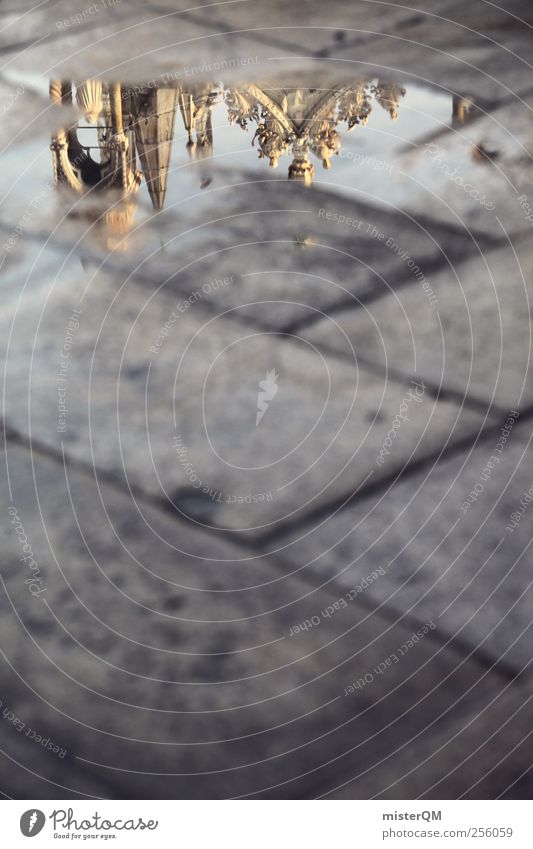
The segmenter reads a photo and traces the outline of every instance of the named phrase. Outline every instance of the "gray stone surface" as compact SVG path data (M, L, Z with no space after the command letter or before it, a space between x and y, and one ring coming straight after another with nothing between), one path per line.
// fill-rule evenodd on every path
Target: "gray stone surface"
M279 0L230 3L119 2L93 13L86 2L22 2L0 9L0 147L3 151L0 179L0 354L4 367L0 577L0 793L17 798L482 798L531 796L531 692L530 461L531 410L529 361L531 241L526 206L531 201L531 6L523 0L504 4L432 0L287 5ZM142 185L129 232L120 214L106 230L98 219L111 205L45 190L51 177L50 133L70 118L49 107L48 77L150 81L169 73L185 83L248 80L268 87L336 89L365 75L397 80L407 88L395 124L377 107L367 125L341 134L343 147L328 171L316 160L313 190L287 182L287 157L276 171L259 161L251 139L215 108L213 158L189 161L184 127L178 115L165 210L156 214ZM495 203L488 211L428 156L426 144L435 144L442 161ZM271 368L279 372L277 393L256 427L257 385ZM463 126L451 125L451 95L475 98L477 109ZM500 428L513 407L521 413L499 455ZM433 304L407 261L420 267L437 300ZM39 571L30 584L22 529ZM415 375L427 383L421 402L408 395ZM60 757L30 738L37 734L66 752ZM58 372L67 410L59 432ZM362 220L362 229L337 222L340 216Z
M394 68L394 72L407 80L425 82L459 95L473 95L493 103L530 89L530 80L527 72L529 32L531 21L531 7L520 0L501 6L489 6L480 0L470 3L430 4L427 15L422 14L404 28L369 40L365 43L348 44L335 51L335 58L353 67L361 63L370 69ZM515 15L519 16L524 25L517 26Z
M87 5L84 0L73 2L61 1L52 6L48 4L32 10L30 14L15 19L2 35L1 52L8 56L11 70L27 71L29 56L33 72L47 77L52 73L56 78L83 77L102 74L107 77L140 81L168 72L199 79L212 78L215 63L237 60L239 64L231 69L236 78L245 74L250 61L265 75L271 74L277 65L276 60L294 51L295 45L275 38L276 34L255 36L241 27L212 21L212 12L193 11L187 3L186 8L156 9L143 3L111 2L91 13L94 4ZM302 60L303 67L311 72L314 62Z
M522 758L524 743L530 733L529 713L531 693L529 688L518 687L494 692L485 705L477 705L478 710L465 715L464 729L452 737L444 729L435 728L433 742L438 742L439 755L435 756L435 750L430 750L423 739L418 741L418 756L414 761L410 749L398 751L394 760L395 775L385 789L379 788L374 772L361 769L356 777L339 783L337 790L327 794L326 798L342 799L373 798L397 799L412 795L416 799L436 799L457 798L466 799L499 798L500 794L491 786L494 775L498 775L509 789L509 798L522 798L517 793L517 785L523 777L522 786L527 798L527 773L530 767L527 756ZM448 759L450 768L443 769L443 758Z
M342 306L377 300L405 282L405 271L398 262L396 253L384 246L389 239L406 250L427 273L475 252L488 243L478 234L469 234L454 226L441 227L435 220L406 216L396 207L373 207L367 198L355 195L349 200L334 193L333 186L319 185L313 193L285 181L270 180L269 169L247 172L221 169L214 169L214 183L200 199L147 222L138 230L147 243L129 262L129 256L111 259L127 272L133 267L136 278L164 284L165 289L188 296L199 282L232 274L240 275L239 285L222 288L216 295L216 310L222 310L259 300L250 313L256 323L276 329L294 329L319 317L317 311L329 312ZM165 248L154 251L157 236Z
M359 0L352 4L348 14L344 4L337 2L324 7L312 2L304 2L295 7L280 0L275 0L266 7L257 0L242 5L232 4L223 5L210 16L208 25L222 31L225 27L244 31L251 36L260 33L262 38L276 46L285 47L285 56L290 55L289 50L301 60L302 54L316 54L320 56L336 54L347 44L354 44L365 52L373 47L376 41L403 30L408 32L415 21L419 20L432 5L424 0L407 5L400 3L389 3L385 10L377 4L372 4ZM443 2L440 8L446 8L450 4ZM169 2L163 4L163 8L169 8Z
M398 748L411 752L411 765L424 774L423 753L436 755L428 779L455 765L433 748L432 725L438 721L439 741L453 738L463 728L465 716L474 715L506 686L504 677L487 677L482 667L443 650L433 630L396 664L356 694L344 696L345 687L381 664L410 637L412 625L395 626L379 613L356 623L353 609L344 609L315 628L290 635L297 625L336 601L333 593L320 591L315 582L282 573L276 564L262 557L243 564L243 551L187 527L187 540L197 559L179 553L185 528L143 504L143 511L155 528L148 531L128 496L101 484L88 475L11 444L6 452L14 500L2 503L4 541L2 554L3 612L0 625L3 649L2 692L9 692L9 708L27 727L19 732L7 717L2 723L8 755L38 775L39 782L12 768L13 784L3 781L7 793L27 785L40 799L73 794L138 797L306 796L336 788L342 776L364 770L372 771L374 792L385 791L392 774L385 764ZM7 509L16 509L43 577L40 597L33 597L24 582L25 568L18 560L20 545ZM24 733L30 728L68 751L62 758L41 749ZM255 590L236 592L243 571L253 571ZM284 604L280 608L278 581L282 581ZM169 578L179 585L169 591Z
M422 281L411 275L410 285L395 293L395 310L387 300L371 304L367 310L353 308L331 315L343 332L332 333L331 321L325 318L301 333L314 344L324 343L348 357L349 349L347 340L360 346L366 358L384 371L389 364L406 375L417 372L434 385L453 390L461 397L472 397L488 404L493 403L503 409L527 407L532 402L530 371L531 324L530 289L532 262L529 237L515 243L522 259L511 248L488 251L467 261L433 274L426 278L437 301L432 303Z
M518 672L529 663L532 626L530 558L531 521L528 504L533 492L529 462L531 424L515 424L505 444L498 445L501 434L497 427L476 449L427 466L386 490L379 490L346 509L294 529L286 538L276 538L285 558L326 581L339 581L345 590L353 587L380 565L386 572L366 589L364 598L397 611L398 616L411 615L421 623L432 617L449 639L489 657L490 661Z
M227 316L201 317L190 304L182 313L162 289L155 295L131 282L118 285L116 279L96 274L84 278L70 268L40 297L30 296L19 304L16 314L8 312L3 326L8 424L59 453L66 454L158 497L209 526L266 531L272 523L350 496L360 485L401 470L406 463L432 454L442 445L477 433L483 417L449 401L436 402L419 384L380 379L357 364L357 349L353 353L350 367L297 337L254 328L245 306L237 310L239 322ZM277 375L278 392L258 426L256 420L259 385L273 369ZM396 420L393 446L385 463L379 453L400 412L406 421ZM163 335L159 335L173 310L176 318Z
M309 1L296 9L279 2L266 6L257 0L203 10L200 3L194 12L188 4L160 3L148 4L119 3L96 14L82 14L88 5L82 0L73 3L64 1L33 9L29 15L12 16L3 35L3 49L13 68L26 70L29 57L36 72L47 74L52 66L60 76L109 71L120 67L120 76L137 79L181 67L197 67L223 59L257 55L264 74L287 74L286 59L297 59L298 69L326 74L330 71L322 57L334 56L348 67L364 66L366 70L391 68L406 78L418 78L466 95L473 88L484 97L498 99L523 86L527 75L529 7L522 0L506 5L505 9L489 7L479 0L468 5L456 2L419 2L406 8L404 4L387 4L386 8L360 0L347 8L340 2L329 4L326 10ZM71 19L73 24L62 31L58 24ZM521 27L514 15L526 23Z

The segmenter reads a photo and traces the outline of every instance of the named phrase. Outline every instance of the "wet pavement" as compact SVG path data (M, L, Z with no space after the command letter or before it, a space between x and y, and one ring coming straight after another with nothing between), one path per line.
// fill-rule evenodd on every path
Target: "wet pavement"
M12 798L523 798L531 794L531 502L531 294L533 198L529 5L448 2L327 4L226 3L178 9L176 3L102 2L93 4L53 2L0 8L0 239L3 456L0 645L1 793Z

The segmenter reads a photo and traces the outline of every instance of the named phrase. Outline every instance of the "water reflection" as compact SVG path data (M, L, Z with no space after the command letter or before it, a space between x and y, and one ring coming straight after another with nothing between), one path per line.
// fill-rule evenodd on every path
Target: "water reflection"
M124 86L119 83L105 84L98 80L89 80L76 85L71 82L51 81L50 96L56 104L75 105L94 130L94 145L80 141L80 130L86 131L90 127L80 124L58 131L52 142L56 180L65 182L78 193L92 187L120 189L125 195L136 192L143 174L155 209L161 209L164 203L175 123L178 107L187 137L187 147L191 157L200 158L213 154L212 109L221 102L226 105L228 122L251 134L251 146L257 146L260 159L266 159L271 167L277 167L282 156L293 157L288 168L288 178L299 180L308 185L312 183L314 172L311 154L321 161L324 168L331 168L331 158L341 150L340 128L350 131L357 125L367 124L375 102L395 119L405 90L395 82L363 81L334 90L308 89L267 89L251 83L228 89L214 83L191 86Z
M112 204L102 215L102 205L93 215L96 230L103 231L108 249L124 248L124 237L134 223L135 197L144 178L154 210L163 209L167 192L175 126L181 122L185 133L187 150L191 159L201 160L213 155L214 148L213 109L218 106L217 121L225 114L227 122L248 134L251 146L257 149L259 158L275 169L285 158L288 179L312 185L316 162L329 169L342 147L342 135L368 123L375 109L385 110L393 121L398 115L406 90L394 80L362 79L333 89L308 88L276 89L249 83L229 88L220 83L132 85L91 80L80 82L54 80L50 84L50 96L55 105L75 107L81 118L54 134L51 146L56 184L76 193L102 197L102 189ZM468 99L454 98L450 118L452 126L464 122L473 105ZM90 217L92 213L85 208L74 215ZM201 188L212 181L201 173Z

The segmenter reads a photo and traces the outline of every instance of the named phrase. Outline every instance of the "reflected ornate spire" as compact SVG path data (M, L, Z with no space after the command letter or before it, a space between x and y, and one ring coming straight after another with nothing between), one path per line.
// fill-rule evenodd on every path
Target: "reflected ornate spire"
M178 98L177 86L168 87L148 87L134 93L132 100L132 108L136 146L152 203L155 209L159 210L163 208L168 182L168 177Z

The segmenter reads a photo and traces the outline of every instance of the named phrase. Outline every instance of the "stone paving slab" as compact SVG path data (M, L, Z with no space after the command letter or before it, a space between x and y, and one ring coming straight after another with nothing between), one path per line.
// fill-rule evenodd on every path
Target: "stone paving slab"
M414 279L409 286L396 292L394 297L370 305L368 309L347 309L331 316L339 325L341 332L333 333L330 319L323 319L301 333L314 344L326 343L347 357L349 352L348 340L361 346L368 360L383 369L389 364L406 375L417 372L433 384L455 392L504 409L528 407L532 401L530 373L531 324L530 283L533 259L530 249L531 240L527 238L510 245L507 250L499 248L429 276L427 283L436 301L431 299L423 281Z
M194 12L164 2L151 5L115 3L90 14L85 1L59 2L13 20L3 45L13 67L27 68L28 60L38 73L46 73L54 65L61 76L71 76L73 71L87 75L110 70L110 61L133 79L168 71L179 56L179 65L198 68L198 79L205 78L203 66L217 60L256 55L266 72L287 74L286 58L297 59L300 68L319 71L313 55L328 56L365 66L366 70L388 68L407 77L412 73L464 95L473 87L485 97L499 98L523 83L529 47L526 28L513 15L527 21L531 12L524 0L506 6L505 10L479 3L440 2L412 4L408 10L403 4L379 3L330 4L326 13L310 1L296 11L283 4L236 3L219 6L215 11L198 6ZM51 40L34 43L37 38L50 34ZM61 42L64 54L59 58L56 43ZM58 26L66 21L73 22L63 30Z
M168 36L188 34L195 28L202 28L207 37L217 34L230 33L245 34L260 45L278 46L300 57L302 49L317 50L337 46L345 39L355 35L368 41L383 25L384 17L380 8L366 3L359 3L349 12L342 3L332 4L326 19L323 10L313 3L305 3L297 10L280 2L272 3L267 7L257 2L244 2L209 4L204 1L196 4L169 2L155 0L142 4L115 2L110 1L107 5L89 6L80 2L55 2L33 10L24 16L9 16L4 50L13 50L16 44L36 39L46 33L61 38L61 42L73 50L79 45L86 51L88 38L96 42L93 61L97 63L99 56L98 34L105 29L112 37L115 52L133 51L140 42L141 29L146 44L155 44L162 31L167 39L161 46L168 42ZM420 16L402 7L389 4L387 22L391 29ZM364 10L365 22L360 34L360 13ZM158 62L161 58L148 55L148 62Z
M326 55L334 53L346 43L361 45L370 45L390 34L409 29L414 23L419 23L427 10L435 7L446 9L450 4L445 0L436 4L422 0L408 5L400 3L387 3L385 10L381 4L357 0L348 6L340 2L331 3L325 8L312 2L303 2L296 7L279 0L275 0L266 7L257 0L240 4L224 4L213 10L211 14L201 16L202 23L206 26L219 29L226 27L258 36L275 45L283 45L301 61L304 54L311 53ZM154 7L164 9L171 8L172 3L155 0ZM192 13L196 20L200 20L200 13Z
M29 68L37 70L33 62L34 57L44 49L48 56L49 68L39 69L39 73L52 69L56 64L61 53L68 57L76 50L74 43L79 39L78 49L83 45L85 51L93 40L97 43L107 29L108 33L124 31L132 17L128 12L128 4L120 2L85 4L81 2L66 3L60 1L34 4L27 10L20 10L22 14L10 14L4 21L0 35L0 49L3 55L8 57L7 68L20 67L26 72ZM140 20L149 20L151 15L142 13L140 6L137 13Z
M353 68L363 67L378 72L383 68L392 68L396 77L405 82L411 80L435 85L447 91L463 96L472 95L494 103L508 98L511 93L526 91L530 84L527 69L529 42L528 26L531 22L531 6L523 0L502 7L490 6L477 0L468 4L458 2L448 5L433 4L431 15L421 15L407 27L382 38L375 38L368 42L341 45L331 54L339 64L343 62ZM516 15L525 23L518 22Z
M304 631L297 626L335 602L335 594L318 590L315 582L284 574L275 562L256 557L251 567L261 588L245 593L236 591L234 570L244 551L187 527L187 542L208 560L198 561L171 548L183 542L183 525L143 505L165 538L147 532L130 497L74 469L10 443L7 454L14 499L3 503L2 614L0 629L4 654L18 678L2 663L2 692L10 691L9 709L26 727L20 731L5 717L2 726L8 754L43 777L37 798L64 797L65 792L123 798L214 798L241 795L303 797L336 788L347 770L372 771L375 791L384 790L397 774L388 763L398 748L410 753L412 766L424 773L421 754L435 754L441 775L458 763L433 749L433 740L451 740L464 727L465 717L475 715L507 685L505 679L441 647L439 628L430 629L384 675L370 672L408 642L414 629L407 624L395 625L379 614L363 617L353 605L337 612L318 626ZM42 577L40 598L29 593L9 508L24 529ZM170 570L182 584L196 570L197 588L179 590L179 603L170 608L168 592L156 575ZM67 756L44 750L25 732L28 728L57 743ZM275 573L283 580L285 607L271 608L280 591L270 584ZM351 682L370 673L372 684L344 695ZM11 766L2 775L2 788L9 794ZM256 617L259 596L269 613ZM491 789L506 789L497 773Z
M273 72L276 58L284 57L289 49L285 43L270 43L265 34L258 38L251 37L241 26L234 33L229 25L209 25L210 14L198 8L196 15L178 8L156 10L143 3L126 3L109 1L104 4L87 4L84 0L64 1L50 7L44 6L18 18L4 33L0 49L8 58L11 69L25 71L30 66L34 73L48 78L51 74L58 78L90 78L96 76L139 82L166 73L203 80L211 77L218 63L228 63L235 78L245 75L250 64L262 70L262 75ZM313 67L313 61L303 59L302 64L310 72Z
M492 244L480 234L463 232L459 226L441 225L429 218L405 216L399 207L374 207L367 197L354 196L351 200L334 194L334 187L319 184L316 191L309 191L284 180L270 180L267 168L264 173L215 168L212 188L156 215L142 217L126 243L126 251L107 256L98 250L84 220L68 222L55 234L54 242L72 245L81 240L79 252L88 259L124 276L131 274L146 287L163 286L165 291L186 298L202 283L234 275L238 285L222 287L216 292L216 310L231 309L248 301L256 322L268 327L286 330L317 319L317 311L339 310L343 306L378 300L406 282L406 262L398 263L398 251L404 251L426 273L455 264Z
M357 364L357 349L350 365L293 335L255 329L244 306L236 311L239 317L195 315L194 302L176 302L161 291L155 293L101 274L87 274L84 280L76 269L68 267L44 294L22 300L16 312L6 309L2 321L3 354L6 358L6 402L9 425L60 453L66 454L162 499L162 503L207 525L265 532L272 523L327 506L329 502L347 497L369 480L376 481L414 460L431 455L445 443L476 436L483 416L449 401L436 402L421 384L381 379ZM410 420L407 427L395 427L395 447L386 464L381 449L399 414ZM263 416L257 419L259 392L266 399Z
M513 425L512 417L502 432L498 428L471 452L455 455L429 466L385 489L379 489L335 515L304 523L276 541L285 558L300 568L346 589L356 586L380 565L386 573L365 588L365 599L414 617L421 623L432 617L452 641L459 641L464 650L477 652L517 673L529 662L532 627L532 605L529 502L533 492L529 457L530 421Z
M526 752L531 731L531 719L530 715L531 691L519 687L497 693L483 706L479 706L479 712L465 715L464 728L453 739L436 728L430 749L421 740L417 760L414 764L410 750L398 752L394 760L394 776L386 788L380 788L374 774L363 770L352 780L346 780L338 790L326 795L329 799L405 798L407 789L414 799L492 799L501 797L518 799L516 783L529 766ZM526 776L523 782L524 799L531 790L530 780ZM494 780L496 776L500 787L509 789L495 791Z

